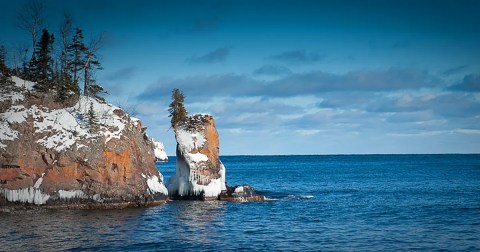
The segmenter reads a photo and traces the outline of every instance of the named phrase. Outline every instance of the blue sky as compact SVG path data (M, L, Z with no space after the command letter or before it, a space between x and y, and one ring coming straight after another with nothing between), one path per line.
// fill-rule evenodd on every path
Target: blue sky
M72 13L76 25L83 28L87 37L105 32L107 40L100 53L104 68L96 77L110 93L108 100L126 107L135 113L148 128L149 134L165 143L168 154L173 155L175 148L173 133L169 128L168 107L171 89L178 86L185 94L187 110L191 113L210 113L215 116L220 136L222 154L319 154L380 153L479 153L480 147L480 3L476 1L155 1L71 1L47 0L47 28L57 31L64 9ZM0 18L0 28L4 31L0 42L11 49L20 43L29 44L28 35L15 28L15 14L24 2L2 1L3 14Z

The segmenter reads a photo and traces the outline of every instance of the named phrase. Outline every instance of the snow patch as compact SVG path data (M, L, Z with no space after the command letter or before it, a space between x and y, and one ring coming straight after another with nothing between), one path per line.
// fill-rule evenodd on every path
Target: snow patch
M12 141L18 137L18 131L11 129L8 123L9 122L1 121L0 119L0 148L4 149L8 146L2 143L4 141Z
M244 187L242 186L240 186L236 188L234 192L235 193L239 194L237 193L243 193L244 191Z
M11 79L15 84L18 87L20 87L30 91L34 89L33 88L35 84L35 82L27 81L20 78L16 76L12 76Z
M154 153L156 161L164 161L168 160L168 157L164 149L164 147L163 143L159 142L152 138L151 138L154 148Z
M151 178L147 179L147 184L151 191L154 192L161 193L165 195L168 195L168 191L165 186L161 183L160 182L158 177L154 175Z
M140 121L140 119L135 117L130 117L132 124L133 125L136 127L139 125Z
M197 153L193 154L191 153L187 153L187 154L193 162L197 163L201 162L208 161L208 157L205 155L201 153Z
M146 178L147 185L149 189L149 193L153 194L157 193L161 193L164 195L168 195L168 191L166 187L160 181L164 180L163 179L163 177L160 173L160 178L155 175L152 176L146 175L142 173L142 177Z
M42 138L38 139L37 143L49 149L55 150L59 152L69 149L80 140L87 140L96 138L103 135L106 143L113 139L120 139L127 123L138 123L139 119L135 118L131 119L127 114L121 113L115 113L119 108L110 104L100 102L94 98L81 96L78 102L74 106L60 109L49 109L45 107L34 105L27 108L23 105L14 105L17 100L24 100L23 94L28 90L32 90L35 83L23 80L17 77L11 77L16 86L24 88L21 92L11 92L1 95L0 101L11 99L13 104L8 111L0 114L0 148L4 149L7 145L2 141L12 141L18 137L18 132L11 128L12 124L25 122L29 118L33 119L33 125L35 129L35 134L41 134ZM88 124L87 116L91 105L99 122L99 128L98 132L92 133ZM86 145L78 144L77 149Z
M10 123L22 123L27 118L28 114L28 113L24 106L22 105L13 105L15 106L11 106L9 110L4 113L1 114L1 117L5 120Z
M177 141L182 147L182 148L185 152L186 153L190 152L195 149L202 148L206 140L205 139L205 135L204 137L203 133L197 132L193 133L182 129L178 129L176 133L176 137Z

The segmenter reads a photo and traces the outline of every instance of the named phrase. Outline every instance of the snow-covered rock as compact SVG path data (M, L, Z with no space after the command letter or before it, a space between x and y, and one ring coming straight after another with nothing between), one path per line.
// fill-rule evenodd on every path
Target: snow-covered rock
M166 157L162 143L156 141L146 135L139 119L131 117L121 109L113 105L88 97L81 96L67 105L57 102L46 94L36 93L33 89L34 83L12 76L16 88L9 90L0 90L0 205L14 202L38 204L95 203L135 202L139 204L147 204L166 199L167 191L162 189L163 178L155 166L155 161ZM95 124L92 123L90 109L94 112Z
M176 157L177 155L176 171L174 175L169 179L168 186L169 195L173 198L212 199L217 199L222 190L226 190L225 177L225 168L219 158L219 144L218 133L215 127L215 122L212 116L208 115L193 115L188 117L186 121L175 130L177 144Z
M168 157L165 151L165 149L163 143L159 142L152 138L151 138L154 150L155 160L158 162L163 162L168 161Z

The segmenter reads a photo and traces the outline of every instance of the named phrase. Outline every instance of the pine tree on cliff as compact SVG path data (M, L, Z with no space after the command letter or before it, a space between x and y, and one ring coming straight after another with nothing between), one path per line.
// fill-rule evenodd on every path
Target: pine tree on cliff
M82 30L78 26L75 30L75 34L73 37L72 43L68 46L68 63L67 61L68 71L72 77L72 81L74 85L78 86L79 80L80 72L85 64L85 57L87 50L86 46L84 44L83 39L84 39Z
M105 93L104 89L95 81L93 74L94 71L103 69L93 49L87 49L85 64L83 69L84 71L84 96L94 97L98 99L103 100L99 95L101 93Z
M183 122L186 118L187 114L187 112L183 104L184 102L185 97L183 93L179 89L175 88L172 91L172 101L170 105L169 106L169 110L168 110L170 114L169 117L171 117L171 126L174 130L178 127L179 123Z
M0 74L1 74L8 77L9 75L10 77L10 70L6 64L7 52L4 46L2 46L4 45L0 46Z
M43 29L41 38L36 47L35 53L30 63L30 71L32 75L31 79L37 82L35 89L42 92L47 92L53 90L54 86L51 83L54 77L52 52L53 50L54 36L45 29Z
M90 133L94 133L98 131L99 129L99 122L94 110L93 103L90 103L90 108L89 108L87 116L89 128Z
M106 93L102 87L95 81L94 75L95 71L103 69L97 55L97 51L101 48L104 42L104 34L100 34L100 35L92 39L89 44L89 48L86 48L85 61L83 68L84 74L84 86L83 90L84 92L84 96L94 97L100 100L104 100L98 95L101 93Z
M10 70L6 64L6 57L7 53L5 48L4 46L0 46L0 93L9 91L13 84L9 77L10 75Z
M89 85L87 87L87 93L89 97L93 97L100 101L105 102L105 99L99 95L102 94L108 94L108 92L101 86L97 83L95 79L90 79Z
M63 22L60 29L61 41L61 52L59 60L60 64L60 71L56 70L57 76L57 99L61 101L66 101L75 96L80 94L80 89L78 84L74 83L73 78L70 73L69 62L70 64L70 58L72 55L69 50L70 45L71 45L69 40L71 36L72 30L72 23L73 21L71 17L68 13L65 13ZM73 40L72 43L73 46Z

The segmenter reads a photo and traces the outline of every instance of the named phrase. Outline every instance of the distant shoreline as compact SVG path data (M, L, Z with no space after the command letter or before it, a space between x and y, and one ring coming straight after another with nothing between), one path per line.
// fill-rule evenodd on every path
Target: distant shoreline
M225 155L220 155L220 157L279 157L286 156L284 157L299 156L390 156L395 155L399 156L416 155L439 155L437 156L446 155L480 155L480 153L394 153L390 154L249 154L229 155L231 154ZM169 160L171 159L175 159L175 156L168 156ZM158 163L162 163L164 162L160 162ZM164 161L167 162L169 161Z

